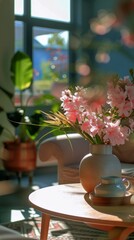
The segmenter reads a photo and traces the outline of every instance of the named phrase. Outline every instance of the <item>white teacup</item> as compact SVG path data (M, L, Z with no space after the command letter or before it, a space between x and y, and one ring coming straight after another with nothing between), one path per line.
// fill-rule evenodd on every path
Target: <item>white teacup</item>
M125 196L127 192L130 188L131 186L131 182L125 178L123 178L116 176L106 176L101 178L101 182L96 186L95 185L94 192L95 196L102 197L121 197Z

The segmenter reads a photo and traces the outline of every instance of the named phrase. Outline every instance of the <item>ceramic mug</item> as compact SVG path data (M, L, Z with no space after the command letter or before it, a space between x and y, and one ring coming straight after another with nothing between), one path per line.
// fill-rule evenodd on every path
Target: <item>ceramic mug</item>
M97 185L95 186L94 191L95 196L102 197L121 197L125 196L127 192L130 188L131 186L131 182L125 178L123 178L116 176L106 176L101 178L101 182Z

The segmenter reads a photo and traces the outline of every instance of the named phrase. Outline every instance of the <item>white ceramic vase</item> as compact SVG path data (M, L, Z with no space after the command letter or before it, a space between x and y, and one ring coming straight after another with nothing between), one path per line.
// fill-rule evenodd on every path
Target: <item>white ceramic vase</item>
M102 177L111 176L116 176L121 177L121 164L118 158L113 154L112 153L112 146L110 145L101 145L97 144L95 145L91 145L91 153L87 154L81 161L80 163L79 170L80 181L83 187L86 191L86 192L90 192L94 191L95 186L100 183Z

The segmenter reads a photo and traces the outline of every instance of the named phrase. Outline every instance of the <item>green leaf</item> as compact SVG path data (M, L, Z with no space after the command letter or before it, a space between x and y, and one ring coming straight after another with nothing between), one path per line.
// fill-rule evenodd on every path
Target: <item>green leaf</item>
M41 110L37 111L39 110L35 111L35 113L29 117L27 115L25 118L26 127L26 131L28 135L31 138L29 139L35 140L35 139L37 136L41 128L42 124L44 120L43 114L39 111Z
M9 112L8 111L7 116L10 122L14 127L18 127L20 122L21 122L22 118L24 114L24 113L23 109L19 108L17 109L15 109L17 110L13 112Z
M29 56L26 54L22 52L19 51L15 53L15 54L11 60L11 69L10 67L11 73L11 78L15 86L16 87L21 91L26 89L29 88L32 82L33 77L33 73L32 62Z
M37 105L42 105L44 104L48 106L51 106L51 110L54 112L58 111L60 107L61 103L60 100L59 100L52 95L48 93L44 93L46 94L39 96L39 97L34 99L34 104Z

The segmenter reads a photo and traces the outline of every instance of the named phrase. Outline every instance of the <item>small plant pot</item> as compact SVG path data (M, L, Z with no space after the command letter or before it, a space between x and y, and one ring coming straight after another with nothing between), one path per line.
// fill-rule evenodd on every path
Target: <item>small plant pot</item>
M34 170L36 166L36 147L35 142L30 141L28 142L23 143L15 141L16 142L14 142L9 141L4 143L5 151L6 149L7 160L4 161L4 166L7 170L11 171L22 172L29 172Z

